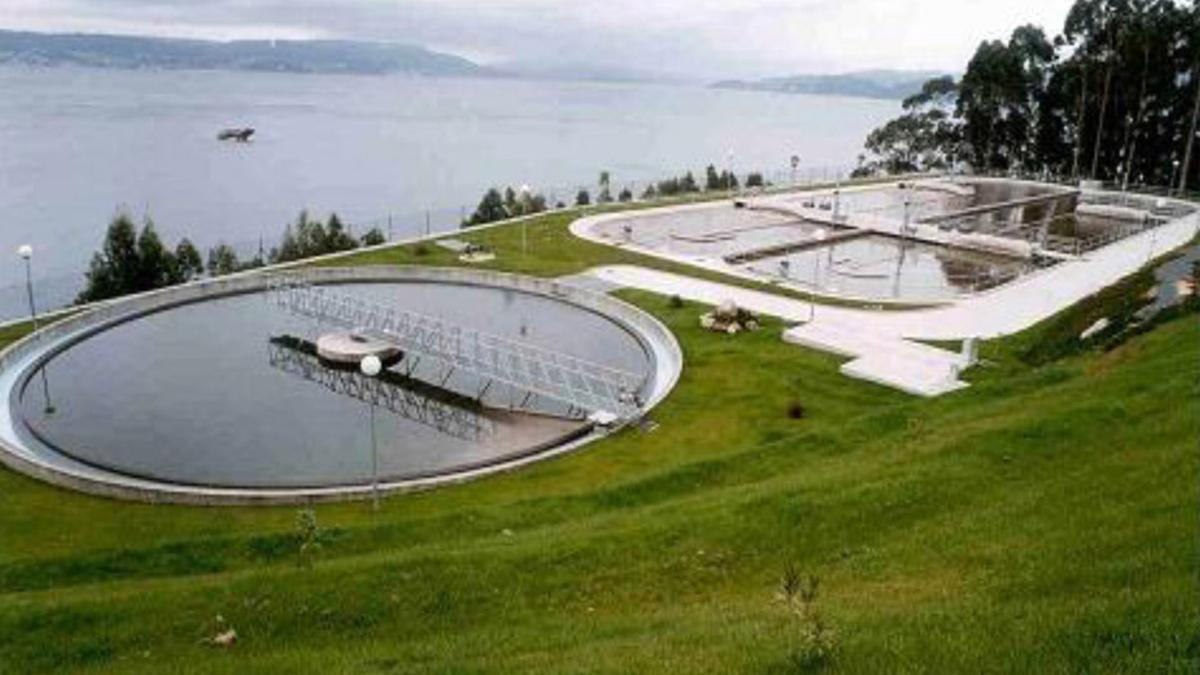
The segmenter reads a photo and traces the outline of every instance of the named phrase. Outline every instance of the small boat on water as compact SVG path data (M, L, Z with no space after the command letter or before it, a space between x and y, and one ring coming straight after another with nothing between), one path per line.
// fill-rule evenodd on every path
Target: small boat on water
M244 127L242 128L229 128L221 130L217 135L217 140L222 141L226 141L230 140L238 142L248 142L255 132L255 129L250 127Z

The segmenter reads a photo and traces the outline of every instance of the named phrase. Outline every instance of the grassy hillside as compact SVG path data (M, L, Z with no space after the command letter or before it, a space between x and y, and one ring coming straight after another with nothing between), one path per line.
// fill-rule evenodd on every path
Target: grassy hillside
M697 328L698 305L673 308L658 295L625 293L676 331L686 354L679 388L654 413L656 431L628 430L567 457L458 487L387 499L377 514L364 503L317 506L324 544L301 565L293 509L154 507L80 496L0 470L0 672L306 672L457 673L792 672L803 625L775 596L788 566L820 578L816 607L834 636L827 672L1195 672L1200 665L1196 527L1200 458L1196 452L1200 327L1194 316L1171 321L1108 352L1090 351L1031 366L1017 357L1027 335L988 348L998 363L980 374L972 388L929 402L839 376L837 359L781 343L778 324L733 339ZM571 253L523 263L528 272L567 271ZM239 634L236 646L219 649L204 641L230 625ZM396 263L412 251L382 256Z

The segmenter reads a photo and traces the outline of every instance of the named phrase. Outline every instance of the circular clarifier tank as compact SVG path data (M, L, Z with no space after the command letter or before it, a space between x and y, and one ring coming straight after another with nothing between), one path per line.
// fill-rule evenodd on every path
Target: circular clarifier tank
M379 377L367 378L353 365L323 359L317 344L334 331L364 332L294 313L273 300L261 280L161 296L89 319L85 314L61 336L6 362L21 372L10 379L7 446L19 456L52 468L74 486L99 480L111 495L126 485L143 497L211 501L280 500L359 494L370 485L401 488L466 478L560 452L597 435L586 408L539 391L496 380L415 351L397 350ZM503 275L428 270L314 271L316 288L367 305L436 318L455 330L476 331L635 376L632 398L647 407L662 398L678 376L678 346L658 321L614 299L541 281Z

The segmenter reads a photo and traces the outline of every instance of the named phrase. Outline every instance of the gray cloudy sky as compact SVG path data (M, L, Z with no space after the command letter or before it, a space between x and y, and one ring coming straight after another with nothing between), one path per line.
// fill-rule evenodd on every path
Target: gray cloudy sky
M222 39L257 37L294 38L349 38L419 43L485 62L511 61L599 63L699 77L753 76L875 68L961 69L980 40L1004 37L1017 25L1029 22L1041 25L1053 36L1059 29L1072 0L613 0L607 2L528 0L93 0L0 0L0 28L132 33Z

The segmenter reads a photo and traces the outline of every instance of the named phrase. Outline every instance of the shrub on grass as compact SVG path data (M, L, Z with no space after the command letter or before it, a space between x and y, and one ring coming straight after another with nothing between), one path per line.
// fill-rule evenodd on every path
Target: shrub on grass
M797 420L805 418L806 411L803 405L797 401L792 401L789 405L787 411L787 415L790 419Z
M678 294L674 294L669 297L668 306L673 309L678 309L684 307L684 301Z
M836 633L825 623L816 607L820 579L813 575L802 575L793 565L789 565L782 576L777 599L783 606L791 624L786 658L788 666L796 672L806 673L819 672L831 664L837 644Z
M371 229L364 234L360 239L363 246L374 246L386 243L387 239L386 237L380 229L376 227Z
M307 568L311 567L313 560L322 547L325 538L325 534L318 524L316 512L310 508L298 510L295 523L298 559L299 566Z

